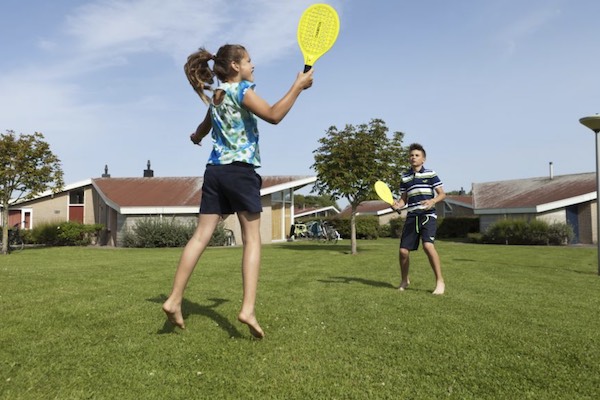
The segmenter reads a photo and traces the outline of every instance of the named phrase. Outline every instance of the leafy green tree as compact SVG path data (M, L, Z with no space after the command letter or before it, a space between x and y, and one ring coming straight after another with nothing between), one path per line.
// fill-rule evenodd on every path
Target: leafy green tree
M319 208L324 207L333 206L339 209L336 200L329 195L323 195L317 196L296 194L298 195L294 195L294 203L297 207L302 208L307 208L314 207Z
M347 125L342 131L333 126L328 129L325 136L319 140L320 147L313 152L315 161L312 167L317 173L318 179L313 190L321 194L328 194L336 199L345 198L351 207L351 254L357 254L356 237L356 210L361 202L374 198L374 184L378 179L388 183L395 193L399 187L401 171L408 167L407 160L407 149L401 145L405 134L401 132L395 132L389 137L389 130L384 121L380 119L373 119L367 124L361 124L357 126Z
M63 173L59 159L51 152L49 144L44 141L43 133L25 134L15 135L14 131L9 130L4 134L0 134L0 205L2 209L2 254L8 254L8 225L9 205L20 200L27 200L42 192L50 189L59 190L64 186Z

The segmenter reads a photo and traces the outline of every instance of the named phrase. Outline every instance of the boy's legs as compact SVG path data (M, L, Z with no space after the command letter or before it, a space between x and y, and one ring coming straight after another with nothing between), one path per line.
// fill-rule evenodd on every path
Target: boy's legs
M202 214L199 216L197 228L185 247L181 256L175 276L171 293L165 302L162 307L168 318L173 324L183 329L185 329L181 308L184 292L190 277L193 272L200 257L207 246L217 225L220 220L220 215L214 214Z
M435 247L433 243L429 242L425 242L423 245L424 250L427 255L430 264L434 273L436 281L436 287L433 292L433 294L438 295L443 294L445 290L445 283L442 275L441 268L441 264L439 256Z
M409 269L410 260L409 258L410 250L404 248L400 248L400 256L399 254L400 261L401 277L401 281L400 285L398 289L402 291L406 289L410 283L408 275Z
M244 211L238 213L238 218L242 229L243 251L242 269L243 287L243 297L242 306L238 318L239 321L247 325L252 335L257 338L264 338L264 333L257 321L255 314L255 306L260 266L261 250L260 221L260 213L252 213Z

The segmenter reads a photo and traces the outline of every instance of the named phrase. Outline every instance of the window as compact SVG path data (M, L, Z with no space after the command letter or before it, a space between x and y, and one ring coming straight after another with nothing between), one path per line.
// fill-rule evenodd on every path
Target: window
M69 196L69 204L73 205L78 204L84 204L84 193L83 189L78 189L76 190L70 191Z

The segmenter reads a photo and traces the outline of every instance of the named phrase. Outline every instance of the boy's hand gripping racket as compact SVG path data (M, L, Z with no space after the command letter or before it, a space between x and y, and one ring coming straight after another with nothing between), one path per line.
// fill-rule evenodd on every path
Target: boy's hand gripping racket
M304 11L300 19L297 32L297 38L299 46L303 54L305 63L304 72L309 71L318 58L325 54L333 45L337 38L339 31L339 18L335 9L327 4L313 4Z

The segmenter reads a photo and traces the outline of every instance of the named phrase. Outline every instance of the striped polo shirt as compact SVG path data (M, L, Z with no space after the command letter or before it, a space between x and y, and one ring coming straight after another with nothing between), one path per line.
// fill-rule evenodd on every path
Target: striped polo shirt
M402 173L400 189L400 195L407 194L408 216L419 215L431 215L435 216L435 208L428 210L419 209L419 205L421 201L435 198L435 188L440 187L444 184L437 175L435 171L422 167L420 171L416 172L412 170Z

